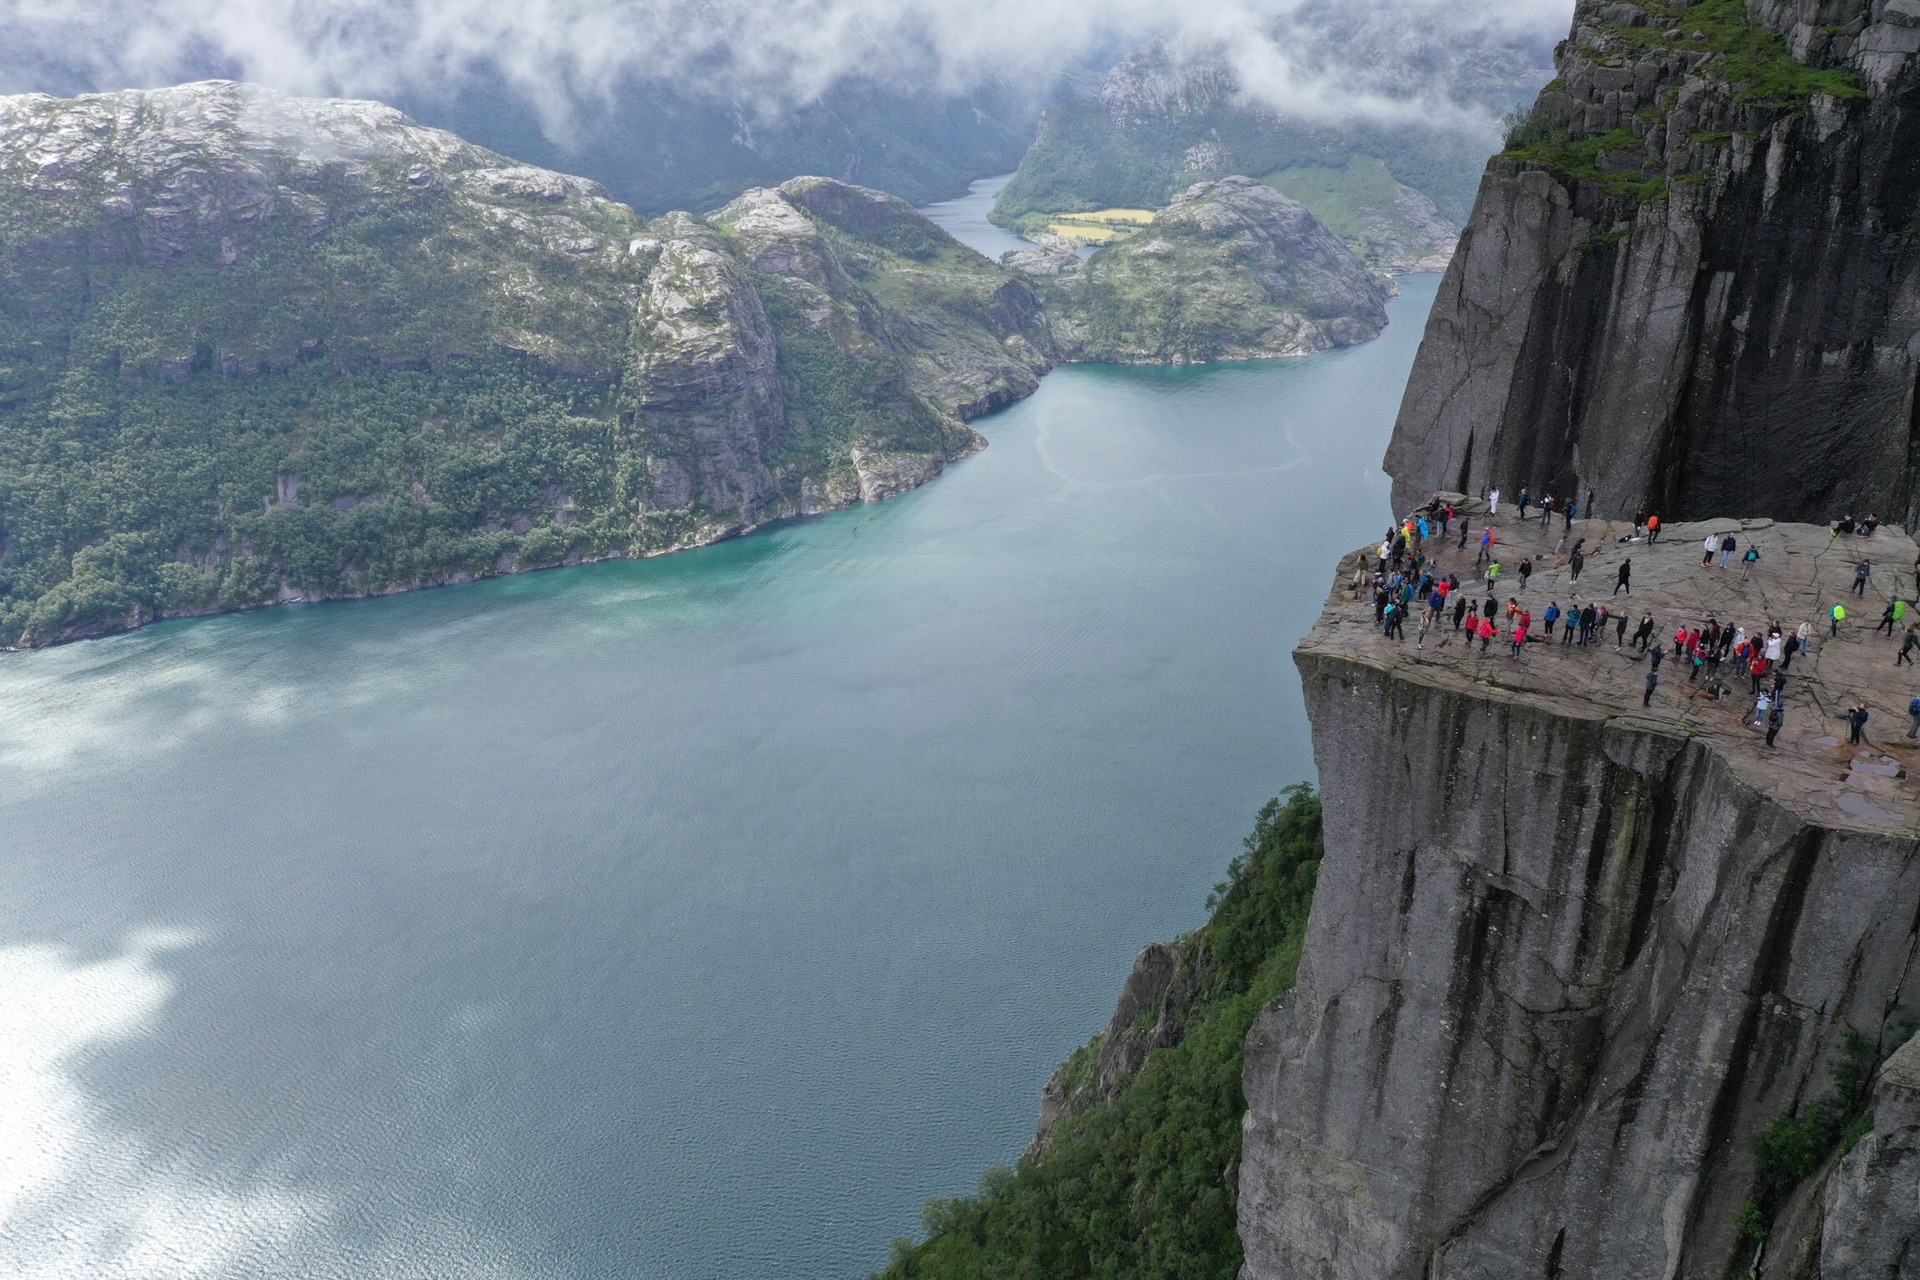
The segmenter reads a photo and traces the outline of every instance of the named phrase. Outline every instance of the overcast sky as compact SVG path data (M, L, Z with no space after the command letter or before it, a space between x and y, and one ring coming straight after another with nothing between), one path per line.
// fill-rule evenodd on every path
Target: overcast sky
M962 91L993 75L1039 79L1100 49L1122 48L1164 33L1227 41L1249 90L1288 110L1308 110L1351 91L1344 71L1328 71L1328 47L1285 34L1298 0L656 0L0 0L0 92L153 86L220 73L306 94L426 97L481 69L503 78L556 130L566 127L575 110L605 101L624 83L650 79L769 112L810 99L846 75ZM1546 47L1566 33L1572 0L1392 0L1394 8L1418 13L1409 31L1476 31ZM1357 0L1312 0L1348 15L1380 7Z

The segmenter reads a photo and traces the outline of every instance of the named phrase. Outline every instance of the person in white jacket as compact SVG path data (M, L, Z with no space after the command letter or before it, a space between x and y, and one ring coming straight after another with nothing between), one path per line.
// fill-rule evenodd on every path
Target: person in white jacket
M1497 509L1500 496L1500 490L1496 487L1490 490L1488 494L1489 512L1490 517L1497 516Z

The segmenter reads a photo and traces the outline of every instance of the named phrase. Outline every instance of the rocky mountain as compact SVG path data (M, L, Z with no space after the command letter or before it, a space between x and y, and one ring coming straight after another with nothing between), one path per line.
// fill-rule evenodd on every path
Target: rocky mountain
M1715 680L1664 679L1643 707L1644 661L1635 654L1534 645L1520 658L1487 659L1441 635L1420 649L1382 636L1369 604L1340 587L1297 652L1323 788L1326 852L1296 987L1263 1011L1247 1042L1239 1215L1248 1276L1363 1278L1563 1276L1915 1277L1920 1177L1913 1113L1915 1044L1886 1065L1920 1015L1920 814L1907 772L1917 761L1898 728L1910 692L1865 626L1826 636L1790 665L1786 723L1776 747L1759 741L1744 680L1730 700L1715 694ZM1847 590L1853 556L1833 554L1828 528L1753 520L1680 525L1657 547L1616 542L1625 526L1589 522L1590 574L1605 582L1631 557L1634 616L1739 621L1806 617ZM1708 531L1763 551L1750 581L1717 569L1705 583L1693 550ZM1844 709L1862 699L1889 722L1860 747L1846 744ZM1525 594L1572 599L1566 566L1548 565ZM1915 545L1897 532L1872 554L1905 564ZM1509 523L1500 534L1516 552L1549 535ZM1442 564L1471 562L1449 546Z
M1486 157L1499 143L1491 120L1530 97L1548 77L1546 47L1528 39L1495 37L1483 31L1437 35L1429 16L1409 6L1355 7L1321 2L1302 5L1283 19L1275 36L1303 72L1323 76L1342 91L1409 106L1391 122L1358 106L1344 116L1288 115L1261 105L1247 93L1227 46L1200 46L1163 36L1118 63L1095 94L1070 98L1048 107L1037 138L996 204L995 217L1010 224L1038 214L1130 207L1159 208L1194 182L1251 173L1303 202L1340 231L1371 266L1388 271L1431 268L1450 251Z
M1680 516L1732 510L1817 521L1853 510L1912 520L1920 503L1913 467L1920 347L1914 320L1920 288L1920 180L1910 160L1920 104L1920 14L1903 0L1838 0L1820 5L1715 1L1690 6L1582 2L1558 59L1559 73L1488 170L1460 249L1437 299L1387 459L1401 507L1436 488L1592 489L1605 515L1641 506Z
M0 639L31 645L169 616L289 600L378 593L596 557L647 554L700 544L780 517L897 493L981 444L962 419L1032 390L1049 363L1049 338L1029 284L954 242L899 199L819 178L749 192L707 220L680 212L647 221L592 182L516 163L374 103L300 100L242 84L214 81L155 92L0 98Z
M1059 358L1124 363L1179 363L1299 355L1371 339L1385 324L1389 286L1354 257L1345 244L1298 203L1247 177L1230 177L1191 186L1142 229L1084 261L1059 248L1011 256L1012 264L1032 272L1040 287Z

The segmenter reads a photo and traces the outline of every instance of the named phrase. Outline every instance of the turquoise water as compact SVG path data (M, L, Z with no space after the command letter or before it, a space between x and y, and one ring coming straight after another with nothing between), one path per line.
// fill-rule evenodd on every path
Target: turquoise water
M1048 1070L1104 1021L1137 946L1190 928L1262 800L1312 771L1290 646L1318 611L1337 553L1376 534L1387 512L1379 459L1435 282L1410 278L1380 341L1304 360L1189 370L1063 368L1032 398L978 424L993 446L914 494L657 561L596 565L390 598L169 624L0 662L0 1274L330 1277L854 1277L879 1264L928 1196L957 1193L1024 1144Z

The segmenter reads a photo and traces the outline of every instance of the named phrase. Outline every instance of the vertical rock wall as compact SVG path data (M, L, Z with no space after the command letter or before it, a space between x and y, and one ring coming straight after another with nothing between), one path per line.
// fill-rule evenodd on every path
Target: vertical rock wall
M1725 1276L1748 1260L1731 1222L1752 1188L1751 1138L1771 1116L1827 1091L1825 1066L1849 1028L1876 1035L1893 1007L1920 1008L1920 844L1910 837L1813 827L1733 773L1718 747L1656 720L1612 715L1573 701L1520 697L1470 679L1395 669L1308 638L1298 653L1324 794L1327 850L1295 992L1263 1013L1246 1046L1248 1105L1240 1209L1248 1280L1277 1278Z
M1492 485L1595 497L1600 514L1624 517L1641 503L1676 519L1730 512L1820 521L1854 509L1912 523L1917 498L1910 456L1920 435L1920 165L1919 7L1906 0L1848 0L1749 7L1778 36L1771 65L1732 64L1723 52L1740 34L1684 7L1583 1L1529 126L1487 169L1472 217L1437 298L1386 460L1401 510L1442 488L1477 493Z

